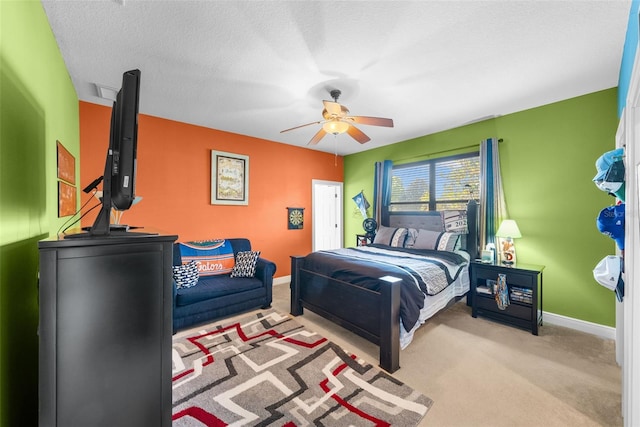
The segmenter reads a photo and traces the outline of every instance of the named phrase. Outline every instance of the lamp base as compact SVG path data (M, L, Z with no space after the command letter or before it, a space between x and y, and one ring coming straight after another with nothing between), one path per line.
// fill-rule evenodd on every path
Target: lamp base
M511 238L507 238L501 241L501 246L502 244L500 255L501 253L501 261L503 265L512 266L516 261L516 255L514 242Z

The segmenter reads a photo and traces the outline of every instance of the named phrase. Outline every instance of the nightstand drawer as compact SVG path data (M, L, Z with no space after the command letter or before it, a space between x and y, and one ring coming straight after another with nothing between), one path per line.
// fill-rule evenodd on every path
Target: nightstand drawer
M512 303L504 310L500 310L497 305L495 299L481 296L476 296L476 308L479 310L493 312L502 315L507 315L529 321L532 319L532 310L531 306L523 305Z

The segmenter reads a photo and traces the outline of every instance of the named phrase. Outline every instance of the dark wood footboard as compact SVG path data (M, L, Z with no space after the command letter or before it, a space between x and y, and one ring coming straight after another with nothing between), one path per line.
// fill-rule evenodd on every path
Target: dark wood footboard
M399 340L400 328L400 280L387 276L380 279L381 291L377 292L303 269L303 256L291 256L291 314L295 316L302 315L305 308L367 339L380 347L380 367L391 373L399 369L399 360L400 344Z

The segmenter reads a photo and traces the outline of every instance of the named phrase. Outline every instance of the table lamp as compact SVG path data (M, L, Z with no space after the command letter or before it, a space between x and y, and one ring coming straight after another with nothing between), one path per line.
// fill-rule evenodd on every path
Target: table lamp
M501 238L500 251L502 260L502 264L509 266L514 265L516 261L516 257L515 248L513 240L515 238L521 238L522 236L516 222L513 220L503 220L496 233L496 237Z

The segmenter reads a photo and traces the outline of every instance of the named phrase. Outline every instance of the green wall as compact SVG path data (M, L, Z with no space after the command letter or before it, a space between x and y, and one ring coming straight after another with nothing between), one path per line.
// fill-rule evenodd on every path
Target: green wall
M496 137L505 140L500 144L501 168L506 201L510 217L516 220L523 235L516 243L519 262L545 265L543 299L545 311L608 326L615 326L615 295L594 281L592 271L599 260L616 250L612 240L598 232L594 221L601 209L614 203L614 199L596 188L592 181L595 172L595 160L604 152L615 148L615 135L617 127L617 92L614 88L403 142L345 157L345 245L353 245L354 235L362 232L362 219L351 198L364 188L367 198L373 199L374 162L387 159L402 163L477 149L480 141L489 137Z
M66 219L57 217L57 181L56 140L60 140L76 159L76 176L79 176L79 125L77 96L40 1L0 1L0 349L0 426L37 426L38 408L38 339L37 335L38 317L37 285L38 261L37 241L55 233Z

